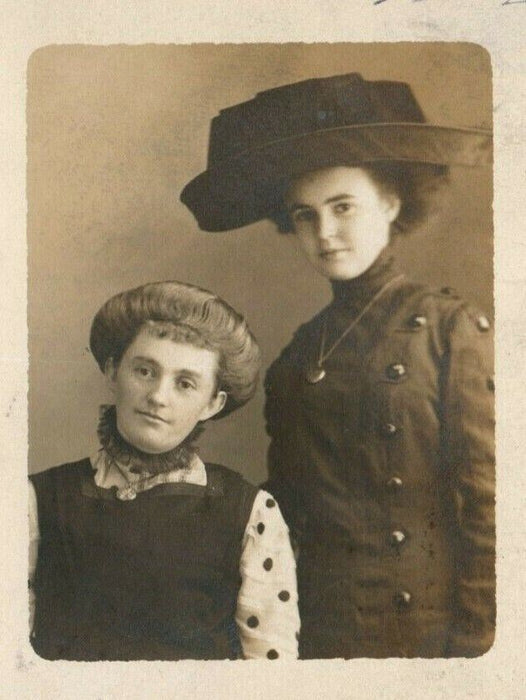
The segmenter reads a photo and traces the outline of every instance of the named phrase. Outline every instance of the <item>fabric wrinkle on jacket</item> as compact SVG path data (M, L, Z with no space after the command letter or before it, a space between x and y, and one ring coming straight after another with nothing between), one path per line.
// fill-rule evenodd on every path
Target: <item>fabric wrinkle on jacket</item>
M365 274L354 280L333 283L334 301L299 330L266 375L266 423L270 437L268 489L275 495L299 544L298 578L302 624L300 652L304 657L476 656L487 651L493 642L495 610L494 472L492 334L488 320L448 289L437 290L403 279L395 282L323 363L327 376L317 384L306 383L304 371L318 360L323 322L327 319L327 348L331 347L378 289L399 274L389 251L385 251Z

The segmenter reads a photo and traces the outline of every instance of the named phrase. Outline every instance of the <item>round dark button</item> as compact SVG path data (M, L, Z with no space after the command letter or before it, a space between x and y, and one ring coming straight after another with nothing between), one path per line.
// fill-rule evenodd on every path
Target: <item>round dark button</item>
M398 431L398 428L392 423L386 423L382 425L381 430L382 434L387 437L391 437L395 435Z
M275 507L276 503L274 499L269 498L269 499L266 500L266 505L268 508L272 508Z
M403 484L401 477L395 476L390 477L387 482L387 486L390 490L395 491L400 490Z
M408 608L412 600L412 596L409 592L404 590L399 592L395 594L394 599L394 603L398 608L403 609Z
M270 571L272 569L273 565L273 560L270 558L266 558L263 563L263 567L266 571Z
M247 624L249 628L254 628L258 627L259 623L258 617L254 616L250 616L247 620Z
M278 652L274 649L270 649L267 653L267 658L271 660L277 659L279 656Z
M290 594L287 590L283 590L278 594L278 598L283 602L287 602L290 598Z
M405 542L406 538L405 533L400 530L394 530L390 535L389 540L392 546L397 546L401 545Z
M265 527L264 523L260 522L257 526L257 532L260 534L264 533Z
M409 327L415 329L424 327L427 323L427 319L424 315L418 314L414 314L409 318L408 323Z
M388 378L392 380L396 380L401 378L406 375L406 370L405 366L401 363L393 363L386 368L386 374Z

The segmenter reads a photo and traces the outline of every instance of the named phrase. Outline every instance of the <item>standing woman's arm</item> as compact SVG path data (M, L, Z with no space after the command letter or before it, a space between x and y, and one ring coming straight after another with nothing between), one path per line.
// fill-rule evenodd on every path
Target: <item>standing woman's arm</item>
M493 335L487 318L466 307L462 307L454 314L449 327L449 346L446 358L444 382L443 447L451 472L453 492L456 503L458 520L457 583L455 593L455 616L447 656L478 656L487 651L493 643L495 628L495 487L494 432Z
M270 443L268 451L268 479L262 487L271 493L277 499L286 522L289 528L292 543L296 554L304 522L305 516L301 501L299 480L302 475L295 473L296 465L290 463L286 456L289 452L286 444L289 437L290 424L294 419L280 398L281 392L277 391L277 383L281 380L277 378L276 363L267 372L265 383L266 398L265 409L266 430L270 438Z

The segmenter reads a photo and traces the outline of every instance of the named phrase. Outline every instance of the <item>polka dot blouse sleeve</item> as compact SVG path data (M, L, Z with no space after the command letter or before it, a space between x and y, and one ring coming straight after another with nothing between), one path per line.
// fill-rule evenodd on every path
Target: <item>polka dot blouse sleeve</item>
M245 532L240 567L242 582L238 597L236 620L245 659L296 659L298 654L299 621L296 579L296 567L287 528L275 499L265 491L260 490L257 494Z

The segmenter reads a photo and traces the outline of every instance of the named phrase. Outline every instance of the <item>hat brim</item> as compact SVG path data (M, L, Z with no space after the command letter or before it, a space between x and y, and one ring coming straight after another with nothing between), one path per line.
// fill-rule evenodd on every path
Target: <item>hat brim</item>
M181 200L194 214L202 230L213 232L238 228L268 217L278 203L282 185L290 178L315 169L339 165L356 166L368 163L391 161L422 163L439 165L475 167L492 164L492 136L490 131L410 123L388 123L384 124L355 125L317 131L267 143L263 146L239 154L203 172L186 185L181 194Z

